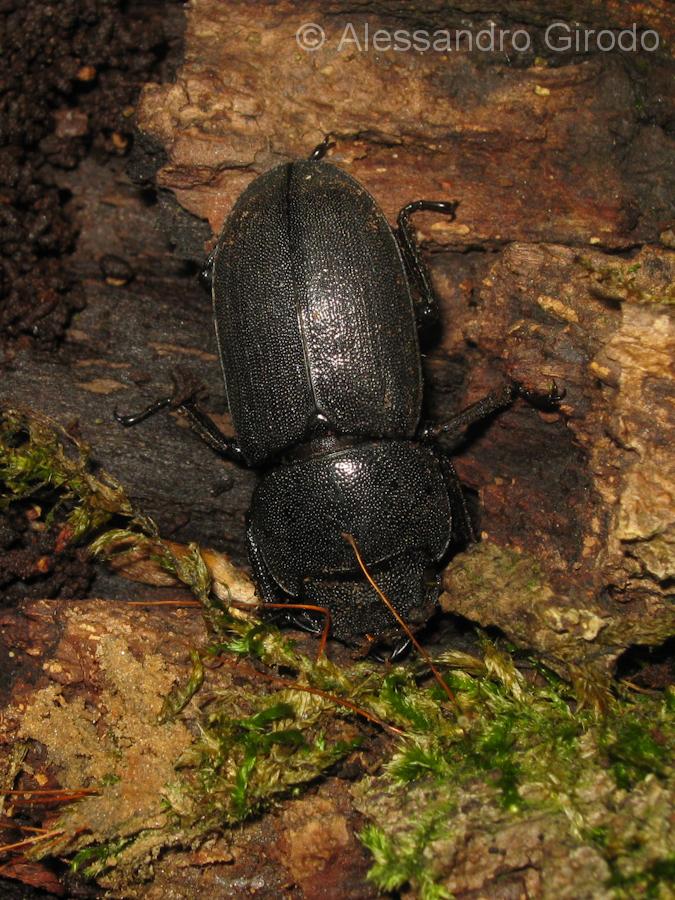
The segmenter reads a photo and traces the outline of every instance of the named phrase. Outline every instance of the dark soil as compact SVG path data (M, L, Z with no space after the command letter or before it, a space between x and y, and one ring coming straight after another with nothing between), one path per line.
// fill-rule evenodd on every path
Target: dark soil
M0 99L0 336L5 352L12 341L29 339L51 350L60 342L73 313L85 305L84 291L68 265L78 237L77 198L59 186L59 172L77 167L88 154L103 157L127 154L132 141L133 108L141 83L161 76L172 46L158 14L161 3L126 3L121 0L75 0L12 2L8 0L1 5L0 32L0 79L5 87Z
M82 274L74 263L82 228L80 196L68 185L81 183L78 172L85 160L103 168L122 166L134 143L134 105L144 82L169 78L182 48L182 16L179 4L164 0L131 3L124 0L1 0L0 5L0 199L0 381L19 352L41 359L58 359L72 315L86 306L87 296ZM58 523L46 529L35 521L36 509L29 505L12 509L0 519L0 590L5 604L27 596L75 598L86 596L93 578L93 566L83 551L60 546ZM110 256L101 258L102 276L119 283L121 269L125 283L131 277L123 260Z

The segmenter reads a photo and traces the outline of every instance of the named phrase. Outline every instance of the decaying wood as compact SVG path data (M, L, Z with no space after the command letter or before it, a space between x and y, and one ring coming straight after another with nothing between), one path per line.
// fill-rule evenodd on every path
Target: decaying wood
M218 897L242 896L250 891L263 898L364 898L377 896L364 882L368 856L355 837L361 819L351 805L348 782L329 778L314 797L286 805L279 813L203 842L193 851L184 836L176 835L177 849L158 860L158 849L167 841L159 836L168 819L162 807L163 785L175 779L174 761L189 745L198 707L193 704L181 721L159 725L157 719L166 692L175 682L184 682L190 670L190 649L204 644L207 636L199 610L153 606L147 608L92 599L66 605L36 600L0 616L0 644L6 654L10 649L15 663L14 684L0 714L0 776L4 781L6 752L17 740L29 740L33 748L25 765L49 786L47 775L66 790L99 781L113 770L134 772L133 779L122 779L117 797L114 790L92 795L77 807L78 824L104 842L148 828L146 864L130 883L116 870L104 881L119 897L191 897L209 892ZM232 684L231 670L210 670L209 690L217 691ZM143 879L143 868L153 875L151 885ZM49 869L41 877L43 885L49 883Z

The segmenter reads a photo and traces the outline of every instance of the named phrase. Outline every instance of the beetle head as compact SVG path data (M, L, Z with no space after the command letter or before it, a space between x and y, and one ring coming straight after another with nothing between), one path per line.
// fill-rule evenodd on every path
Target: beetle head
M304 599L308 602L328 609L331 616L331 636L345 644L362 646L366 643L387 648L396 648L405 640L405 634L392 614L359 570L336 577L309 577L304 584ZM412 631L416 631L424 625L433 613L438 598L440 577L433 569L431 561L418 551L390 559L369 567L370 574Z

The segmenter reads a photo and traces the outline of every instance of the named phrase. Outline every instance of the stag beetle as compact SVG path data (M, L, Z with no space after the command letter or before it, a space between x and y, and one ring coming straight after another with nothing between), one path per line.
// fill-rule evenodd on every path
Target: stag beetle
M514 383L476 403L444 426L421 423L422 379L418 330L437 318L435 297L411 227L410 215L423 210L455 216L457 202L417 200L401 209L395 233L371 195L349 174L322 159L330 143L328 138L305 160L282 164L255 179L236 202L202 275L211 288L219 352L236 439L225 437L200 409L194 395L178 395L159 401L136 416L116 417L128 426L167 406L181 410L201 436L226 459L261 471L246 523L250 563L263 601L313 604L329 611L332 637L349 644L384 644L396 655L406 646L397 623L362 575L346 535L352 535L373 578L413 630L424 624L434 610L439 592L439 564L450 548L475 539L459 481L448 455L435 442L440 435L459 436L468 426L511 403L517 394L538 399ZM555 384L544 402L555 404L560 400ZM303 613L306 626L318 631L318 621Z

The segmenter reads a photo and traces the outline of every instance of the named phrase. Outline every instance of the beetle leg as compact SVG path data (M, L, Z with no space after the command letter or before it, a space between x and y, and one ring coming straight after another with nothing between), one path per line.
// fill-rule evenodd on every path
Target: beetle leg
M475 543L477 538L468 509L461 483L451 459L442 451L439 455L443 469L444 479L450 501L452 520L452 535L454 540L459 543Z
M320 634L323 630L306 612L299 614L284 610L284 604L277 602L280 591L279 587L274 580L265 561L259 546L258 538L250 521L247 526L246 535L250 563L253 577L263 602L273 608L280 611L276 614L282 616L286 621L290 621L302 630L315 634Z
M315 636L321 635L325 628L322 624L312 617L310 613L302 610L298 612L287 612L286 617L288 621L302 631Z
M247 522L246 537L248 548L249 559L252 571L253 577L263 602L268 603L273 603L277 598L279 589L273 579L261 552L255 531L251 522Z
M311 161L318 161L323 159L329 149L334 145L334 141L331 140L331 135L329 132L324 138L321 143L317 145L311 153L308 158Z
M171 397L158 399L137 414L121 415L115 407L113 412L114 416L118 423L126 427L130 427L138 424L162 410L171 406L172 401Z
M528 402L535 407L550 411L559 405L566 395L565 388L559 389L555 380L556 379L552 379L550 388L548 392L539 392L530 390L517 383L516 384L518 395L523 397Z
M244 467L248 467L248 463L239 444L232 438L223 434L213 420L199 408L195 399L189 398L178 405L176 409L187 417L193 431L212 449L221 456Z
M171 396L157 400L139 413L125 416L114 410L114 416L121 425L128 427L138 424L153 415L167 408L178 411L187 417L193 431L219 455L247 468L248 463L239 445L234 439L223 434L213 420L198 407L198 398L203 386L195 381L194 377L177 370L171 374L174 381L174 392Z
M412 645L411 639L405 638L391 651L388 661L392 663L405 656Z
M553 379L550 391L546 393L535 392L525 388L517 382L510 383L500 390L490 394L468 407L448 422L440 425L423 422L418 431L418 439L432 441L443 435L449 436L449 446L451 450L462 441L467 429L498 411L506 408L512 404L516 397L521 396L534 406L545 409L555 409L565 395L564 388L561 392Z
M196 398L204 387L189 370L178 367L170 372L174 387L172 394L168 397L157 400L139 413L125 416L119 414L116 408L113 415L119 423L126 427L135 425L166 408L177 409L190 398Z
M322 645L327 640L330 626L330 614L327 608L300 603L291 603L291 596L288 603L278 603L280 589L274 580L263 557L254 528L250 522L247 526L246 536L248 547L249 559L254 579L263 602L273 609L278 609L286 621L296 626L301 630L316 636L323 635ZM309 608L322 613L326 618L325 623L318 622L310 613Z
M437 323L439 319L437 300L431 282L428 270L421 256L420 249L416 241L410 216L418 211L433 211L449 215L454 221L458 200L453 202L417 200L402 208L398 215L396 236L400 247L406 271L417 295L416 312L418 329L422 330Z
M418 437L422 440L432 441L438 439L441 435L449 437L449 448L453 448L461 442L467 429L488 417L495 412L510 406L519 392L516 384L508 384L500 391L494 392L467 407L448 422L443 424L423 423L418 432Z

